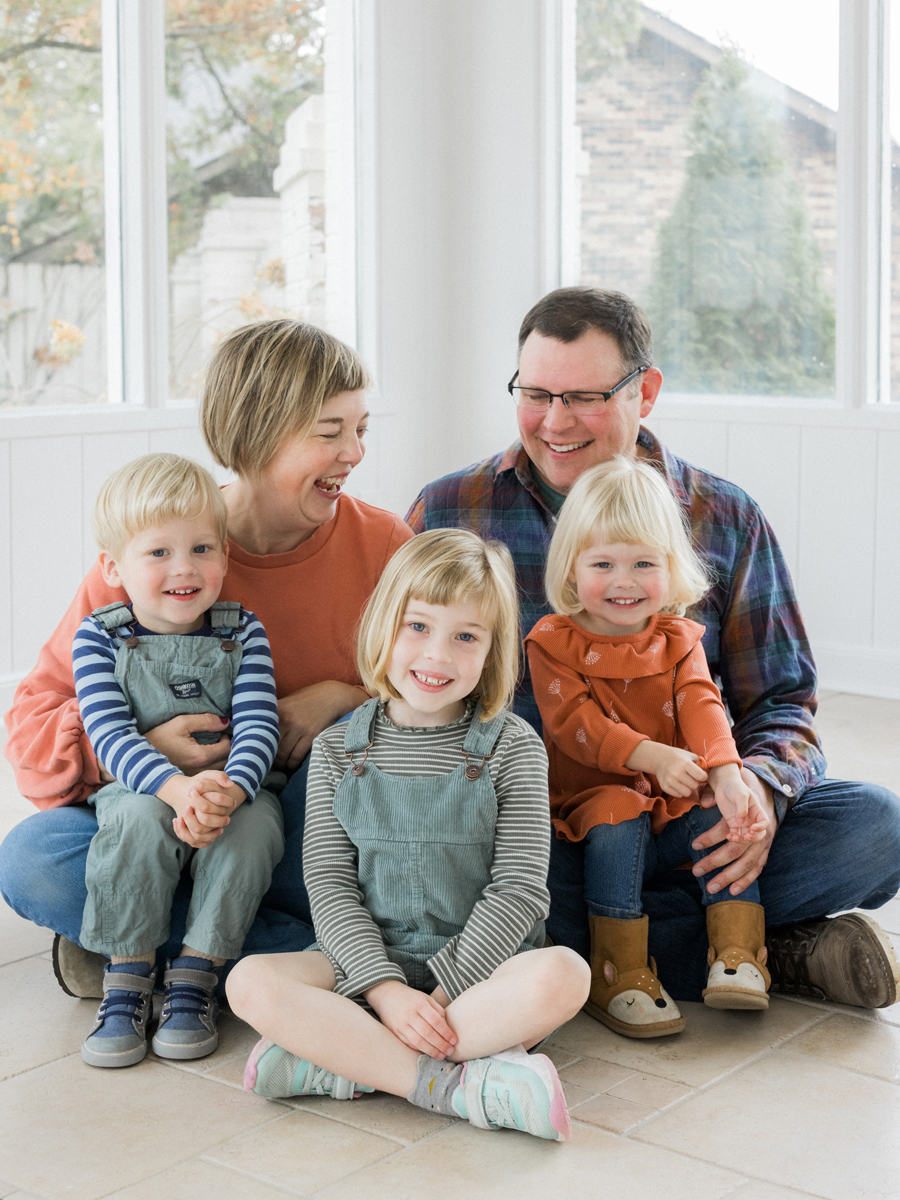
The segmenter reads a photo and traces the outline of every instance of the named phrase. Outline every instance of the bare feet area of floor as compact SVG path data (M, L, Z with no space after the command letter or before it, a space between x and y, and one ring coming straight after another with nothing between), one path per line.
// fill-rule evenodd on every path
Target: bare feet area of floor
M491 1133L421 1111L387 1095L371 1095L347 1104L320 1097L273 1103L242 1092L242 1068L257 1035L229 1013L223 1014L218 1052L193 1064L166 1062L151 1054L139 1066L114 1072L89 1068L79 1050L97 1002L68 998L55 983L50 955L52 933L28 924L0 904L0 1200L95 1200L100 1197L183 1200L215 1194L218 1200L277 1200L289 1196L339 1196L341 1200L405 1200L482 1195L493 1200L600 1196L618 1200L780 1200L808 1196L839 1200L900 1200L900 1005L874 1012L775 996L767 1013L717 1011L685 1003L686 1032L656 1041L629 1041L582 1014L556 1034L550 1051L566 1087L573 1123L572 1141L560 1146L513 1132ZM825 692L818 717L832 776L871 780L900 792L900 702ZM34 809L16 793L6 761L0 764L0 837ZM875 914L900 944L900 897Z

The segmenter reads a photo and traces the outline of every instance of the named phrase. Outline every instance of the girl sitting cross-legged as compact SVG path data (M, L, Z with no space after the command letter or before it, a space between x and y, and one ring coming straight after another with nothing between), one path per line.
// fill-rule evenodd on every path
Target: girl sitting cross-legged
M695 847L695 839L725 819L730 842L762 840L769 822L741 777L741 765L720 695L711 679L701 642L703 627L682 615L709 587L674 497L660 474L647 464L620 457L584 472L569 493L551 543L546 570L547 593L558 614L540 620L525 640L549 757L551 814L558 839L584 843L584 893L590 927L592 983L587 1012L622 1035L644 1038L679 1033L686 1022L661 985L648 952L648 917L641 912L642 882L662 867L696 863L708 852ZM713 1007L762 1009L768 1006L764 917L756 881L736 900L712 877L700 879L710 943L705 1003ZM714 793L715 807L701 801L704 784Z
M362 680L376 697L315 739L310 766L304 848L304 879L309 892L317 943L304 953L247 957L235 967L226 986L232 1009L265 1035L246 1064L245 1087L269 1098L315 1093L346 1100L378 1088L423 1108L461 1117L484 1129L515 1128L558 1142L567 1138L570 1124L557 1073L546 1055L526 1053L582 1008L590 984L584 960L564 947L543 948L549 835L546 753L529 725L506 710L518 669L517 606L512 564L507 549L464 530L442 529L421 534L396 551L372 596L359 631L358 656Z

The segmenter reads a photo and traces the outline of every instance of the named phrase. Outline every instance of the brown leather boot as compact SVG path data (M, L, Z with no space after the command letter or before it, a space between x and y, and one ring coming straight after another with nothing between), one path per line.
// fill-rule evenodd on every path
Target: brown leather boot
M760 904L737 900L728 900L709 905L706 910L707 928L710 945L708 956L710 968L707 985L702 994L706 1006L722 1009L768 1009L768 990L771 980L765 965L767 952L764 942L764 910Z
M591 939L591 965L592 981L589 997L584 1006L586 1012L613 1030L627 1037L638 1038L658 1037L681 1032L687 1024L674 1002L662 987L656 975L655 962L647 954L649 920L646 914L632 921L590 915L589 919Z

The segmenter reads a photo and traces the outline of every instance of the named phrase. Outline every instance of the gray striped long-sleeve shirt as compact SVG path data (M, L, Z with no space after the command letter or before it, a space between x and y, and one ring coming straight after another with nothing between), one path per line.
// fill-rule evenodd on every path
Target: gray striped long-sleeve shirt
M495 790L498 807L491 878L461 933L449 940L427 965L451 1000L490 974L516 952L536 923L547 916L550 898L546 887L550 834L546 755L542 742L525 721L510 712L492 758L486 764ZM309 770L303 856L304 879L309 895L318 946L335 967L338 993L354 998L385 979L406 982L402 969L388 958L378 925L366 910L357 874L357 849L333 812L334 795L350 763L344 753L345 724L338 724L314 739ZM471 711L454 723L432 728L395 726L379 705L369 760L386 774L404 776L448 774L456 768L472 716Z

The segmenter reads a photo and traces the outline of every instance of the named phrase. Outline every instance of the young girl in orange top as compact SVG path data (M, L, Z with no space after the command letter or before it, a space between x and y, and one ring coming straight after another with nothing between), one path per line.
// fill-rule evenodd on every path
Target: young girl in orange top
M681 1032L686 1022L656 977L654 961L647 958L648 918L641 912L641 886L658 852L696 862L709 851L692 849L693 840L724 818L732 841L761 840L769 823L739 775L741 766L721 697L710 676L702 644L703 627L681 615L708 589L707 575L693 550L679 508L661 476L650 465L619 457L581 475L570 492L551 543L546 572L547 595L559 614L540 620L526 640L535 695L541 713L549 762L551 817L558 838L585 842L585 896L590 924L592 987L586 1011L614 1030L630 1037L652 1037ZM726 890L709 891L712 875L700 879L710 941L706 1004L721 1008L764 1008L768 1006L764 916L755 881L737 901ZM715 807L699 805L704 784L715 794Z

